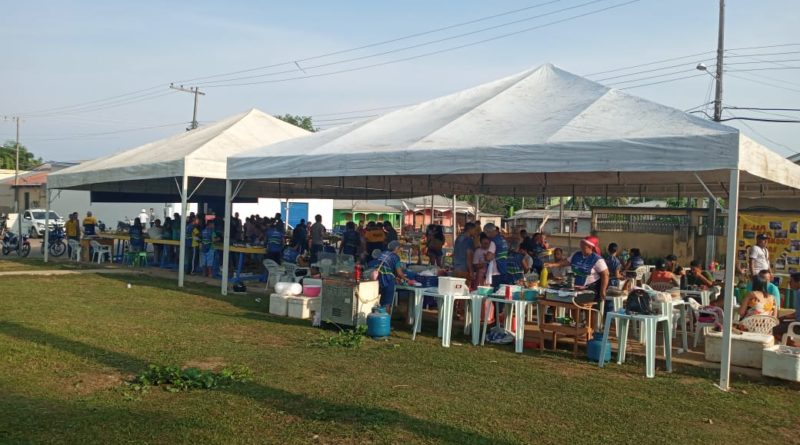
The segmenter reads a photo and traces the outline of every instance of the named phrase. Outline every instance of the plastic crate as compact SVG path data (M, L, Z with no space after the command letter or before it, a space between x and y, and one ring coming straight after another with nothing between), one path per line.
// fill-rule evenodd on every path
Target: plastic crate
M438 287L439 277L433 276L429 276L417 275L415 281L419 282L423 288Z
M320 312L321 306L321 297L306 297L300 296L298 297L288 297L288 315L290 318L305 319L309 319L312 317L312 313L316 313Z

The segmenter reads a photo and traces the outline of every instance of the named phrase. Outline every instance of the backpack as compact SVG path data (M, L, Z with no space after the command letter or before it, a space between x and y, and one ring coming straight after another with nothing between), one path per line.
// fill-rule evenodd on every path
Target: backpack
M643 289L634 289L629 294L627 299L626 314L654 315L654 313L652 306L652 298L650 294Z

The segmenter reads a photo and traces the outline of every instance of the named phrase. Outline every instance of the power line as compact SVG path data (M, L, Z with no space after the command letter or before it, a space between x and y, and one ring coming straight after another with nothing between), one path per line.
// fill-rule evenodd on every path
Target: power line
M64 111L54 111L46 113L28 115L28 117L36 118L49 117L56 115L67 115L89 113L129 105L135 103L156 99L173 93L172 91L161 93L150 93L137 97L129 98L107 103Z
M411 34L399 37L355 47L331 52L309 57L257 67L241 70L177 81L185 83L213 78L239 74L283 66L291 65L297 63L301 63L347 53L384 45L440 32L504 16L510 15L560 2L561 0L552 0L521 8L487 16L426 31Z
M773 111L787 111L800 112L800 108L776 108L754 107L744 107L733 106L725 108L732 109L750 110Z
M695 70L688 70L684 69L684 70L675 71L667 73L650 76L633 79L620 81L609 84L610 86L639 81L647 80L680 74L689 73L687 72L692 72Z
M419 48L457 39L533 20L571 10L581 8L596 3L610 1L608 0L591 0L584 3L517 20L463 33L434 40L403 47L357 57L319 64L311 66L305 66L300 69L304 72L310 70L329 67L387 55ZM299 63L292 62L293 68L287 70L264 73L240 77L214 80L195 83L198 85L203 85L232 82L268 77L284 74L295 73L298 71L295 67L299 67Z
M89 138L126 133L145 130L163 128L186 124L186 122L180 122L176 123L164 124L150 126L138 127L105 132L75 134L56 137L33 137L27 138L41 141L53 141L77 139Z
M120 98L139 94L154 90L163 87L163 85L159 85L130 92L95 100L75 104L29 112L21 113L20 114L28 116L48 112L61 111L65 111L72 108L83 107L88 105L97 104L101 102L105 102Z
M363 66L317 74L251 82L210 85L206 85L206 88L241 86L247 86L270 83L275 83L321 77L358 71L376 67L383 66L440 54L461 49L527 32L584 17L600 13L641 1L642 0L630 0L625 2L558 20L489 38L455 46L403 58Z
M766 63L773 63L796 62L800 62L800 59L773 60L764 60L758 59L758 60L746 62L726 62L725 65L748 65Z
M693 75L680 77L672 79L663 80L663 81L654 82L638 85L631 86L622 88L619 88L619 90L625 90L643 87L661 84L677 81L694 78L706 75L701 73L702 74L697 74Z
M336 116L348 114L367 112L383 110L403 107L408 106L414 104L402 104L400 105L396 105L379 107L366 109L354 110L339 112L312 115L313 118L327 116Z
M687 63L679 63L681 64L676 64L663 67L639 71L631 73L618 75L599 79L594 80L597 82L602 82L608 80L625 77L646 73L653 72L679 67L685 67ZM715 60L712 58L710 59L705 59L701 61L708 61Z
M796 154L798 151L784 144L774 140L766 136L762 133L744 121L739 121L742 125L749 129L755 134L767 141L778 146L782 147L787 150L792 154ZM737 117L726 110L725 112L732 117Z
M762 71L774 71L789 70L793 70L800 69L800 66L777 66L779 67L761 68L754 68L742 69L730 70L727 72L741 72Z
M314 120L314 123L328 122L332 122L346 120L353 120L370 118L380 116L377 114L371 114L373 115L351 116L339 118L328 119Z
M800 89L796 89L783 86L777 85L761 80L757 80L743 76L743 75L728 72L728 75L732 77L758 84L765 86L769 86L775 88L783 90L791 91L800 93Z

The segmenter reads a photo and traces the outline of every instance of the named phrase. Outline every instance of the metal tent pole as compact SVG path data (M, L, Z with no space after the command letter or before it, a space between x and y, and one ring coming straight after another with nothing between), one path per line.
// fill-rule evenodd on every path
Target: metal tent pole
M47 202L46 206L45 223L45 233L43 241L44 247L44 262L47 263L49 258L49 218L51 199L51 192L50 188L46 184L46 198Z
M721 356L719 388L726 392L730 387L730 364L731 340L733 317L733 304L735 272L737 268L736 245L736 238L738 218L740 174L738 168L730 171L730 185L727 227L727 246L726 253L725 286L723 322L723 333L721 349Z
M186 222L188 214L188 177L184 168L184 172L182 177L181 198L181 214L179 255L178 286L180 287L184 287L185 269L186 241Z
M222 271L221 288L222 295L227 295L228 291L228 276L230 247L230 231L232 204L231 206L232 187L231 180L225 180L225 208L224 206L225 217L223 243ZM287 222L288 220L288 205L287 207Z

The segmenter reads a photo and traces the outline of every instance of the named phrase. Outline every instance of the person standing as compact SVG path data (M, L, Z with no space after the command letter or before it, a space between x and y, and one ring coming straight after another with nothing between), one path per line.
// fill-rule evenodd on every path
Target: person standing
M571 266L572 270L575 274L575 282L576 286L582 286L595 292L595 300L599 303L605 300L609 279L609 271L605 260L595 251L599 249L594 243L595 237L589 236L580 240L580 250L574 253L569 260L565 259L556 263L546 263L544 267L556 267Z
M141 221L137 216L134 221L129 228L128 234L130 239L130 252L142 252L144 248L144 233L143 226Z
M356 227L354 221L348 221L345 227L345 232L343 233L339 249L339 254L352 255L355 261L359 262L359 252L361 245L361 235L356 231Z
M383 229L383 226L370 221L367 226L367 230L365 236L367 244L367 253L370 254L376 250L383 251L385 246L385 233Z
M474 246L473 241L474 233L476 229L475 224L471 222L467 222L464 226L464 231L455 239L453 250L453 276L467 279L467 285L472 287L473 269L473 264Z
M383 229L385 233L385 237L384 241L387 246L390 242L398 240L398 236L397 232L393 227L390 221L387 220L383 222Z
M155 225L156 218L157 218L155 213L154 208L151 207L149 210L149 218L148 220L151 228L152 227Z
M292 246L296 248L301 256L307 249L307 239L308 235L306 221L305 219L301 219L298 225L294 229L292 233Z
M146 210L146 209L142 208L139 213L138 218L139 219L142 226L142 227L146 227L149 226L149 215Z
M316 262L318 258L318 253L322 251L324 246L324 235L326 230L322 222L322 216L318 214L315 217L315 223L311 226L309 244L311 255L311 262Z
M267 258L272 260L280 265L282 261L283 245L283 240L282 225L279 220L275 220L267 229L266 233L267 247Z
M201 236L201 245L200 266L203 270L203 275L208 277L212 276L215 260L214 262L215 253L213 246L216 236L213 220L209 220L206 224L206 226L203 230Z
M400 244L398 241L392 241L376 260L379 262L379 283L380 305L386 308L387 312L391 314L392 305L394 300L395 286L397 279L407 280L402 270L400 259L398 255Z
M509 247L507 242L498 229L493 223L487 223L484 227L484 231L491 242L494 246L494 251L486 254L488 262L494 261L496 269L492 277L492 287L496 290L503 284L512 284L509 275L507 266Z
M242 241L243 235L243 225L238 212L236 212L233 217L231 221L230 234L232 242L238 242Z
M163 228L159 219L153 219L153 225L148 230L148 235L149 239L154 240L161 240L163 237ZM160 264L162 245L154 243L152 243L153 249L154 261L156 264Z
M751 248L748 258L748 270L751 276L757 276L761 270L771 270L769 252L767 245L768 236L762 233L757 236L757 244Z
M68 240L68 248L69 250L68 255L71 259L72 255L72 248L69 244L69 241L74 241L79 244L80 240L80 223L78 220L78 212L74 212L69 215L69 219L65 223L65 234Z
M84 235L88 236L92 236L96 235L96 230L97 220L93 215L91 211L87 211L86 217L84 218L83 223L84 231Z

